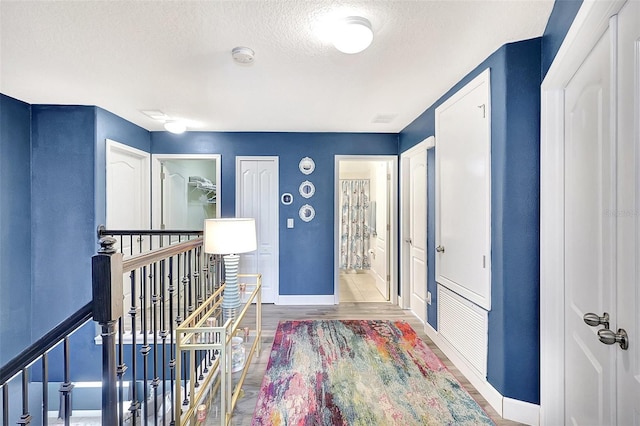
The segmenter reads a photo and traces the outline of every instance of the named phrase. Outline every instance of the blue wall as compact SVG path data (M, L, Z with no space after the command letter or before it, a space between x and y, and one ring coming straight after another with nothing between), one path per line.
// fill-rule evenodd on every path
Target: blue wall
M82 106L59 106L33 105L32 110L32 255L33 262L32 281L33 336L35 340L91 299L91 256L95 253L94 204L94 164L95 108Z
M539 329L537 322L539 309L538 296L539 274L538 237L539 225L539 181L540 38L503 46L457 84L400 134L401 150L405 150L435 132L435 109L470 81L487 68L491 69L491 116L492 237L492 309L489 314L488 380L503 396L534 403L539 403ZM428 321L437 330L437 285L435 281L435 174L435 153L432 149L428 155L428 199L429 203L428 222L428 289L433 296L428 312Z
M547 23L542 39L542 55L541 64L542 80L545 77L579 9L582 4L582 0L556 0L550 17Z
M150 152L150 132L94 106L75 106L29 105L2 95L0 162L1 207L0 228L3 243L0 249L1 280L0 285L0 336L2 364L91 300L91 256L97 251L96 228L105 219L105 138L113 139ZM100 348L94 345L95 326L91 323L74 335L74 350L72 364L81 377L88 375L95 380L101 373L94 361L100 357ZM61 365L60 350L51 352L51 365ZM60 380L58 369L52 368L52 380Z
M96 153L95 160L95 227L106 224L106 138L146 152L150 152L150 132L136 125L131 123L112 113L96 106L95 153Z
M487 67L491 68L492 130L492 309L489 316L488 380L503 396L539 404L539 163L540 83L550 66L581 4L581 0L559 0L555 5L542 38L503 46L457 84L401 132L399 136L400 152L404 152L425 138L435 134L435 109ZM437 295L435 277L435 185L435 150L429 150L428 155L427 196L429 205L428 218L428 289L432 294L432 304L428 312L428 322L437 330Z
M0 94L0 365L4 364L30 343L31 337L31 259L30 255L31 237L31 176L30 153L30 122L31 108L28 104Z
M335 155L397 155L398 139L396 134L334 133L237 133L191 132L179 135L162 132L151 132L152 154L212 153L221 154L221 178L219 200L223 217L235 216L235 156L279 156L279 181L280 193L289 192L294 194L294 201L290 206L279 205L280 282L280 295L334 295L334 229ZM312 198L306 200L298 195L298 186L307 179L315 183L316 191ZM298 209L307 202L316 209L316 216L311 222L303 223L298 216ZM313 158L316 165L314 172L307 176L298 171L298 163L305 155ZM286 218L295 218L295 227L291 230L286 228Z
M434 133L434 108L489 65L492 69L493 130L493 200L494 282L489 355L489 381L505 396L537 403L539 340L537 332L538 305L537 272L533 266L538 260L537 231L538 177L532 170L539 167L535 126L539 126L539 80L545 75L581 4L580 0L558 0L541 41L533 40L502 47L398 135L386 134L244 133L193 132L182 135L146 131L98 107L29 105L0 94L0 322L0 364L5 361L89 300L91 296L90 259L96 250L95 226L105 221L105 166L104 139L108 138L154 153L220 153L222 157L222 216L234 216L235 155L276 155L280 157L280 191L296 194L299 183L306 178L296 167L301 157L310 156L316 161L316 170L308 178L316 184L316 193L311 200L317 215L313 222L303 224L296 217L302 201L297 195L292 206L280 206L280 294L333 295L333 227L334 155L363 154L396 155ZM95 329L91 324L78 334L79 356L72 364L93 378L100 349L91 342ZM434 247L434 152L428 152L429 247ZM431 266L428 285L436 304L435 279ZM13 336L6 326L10 322L15 330L17 317L22 331ZM296 228L287 229L283 226L287 217L296 218ZM437 327L435 309L429 309L429 323ZM434 251L429 250L428 265L435 265ZM20 303L32 297L32 305Z

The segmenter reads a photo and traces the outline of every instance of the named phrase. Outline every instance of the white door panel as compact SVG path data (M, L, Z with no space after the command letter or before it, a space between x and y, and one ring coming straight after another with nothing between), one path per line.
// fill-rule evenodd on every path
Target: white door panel
M601 344L596 334L597 329L586 325L583 318L587 312L615 314L611 284L615 279L611 254L614 249L612 240L615 235L615 220L603 214L614 207L614 194L612 190L612 151L615 147L610 132L610 36L607 30L565 89L565 230L566 358L566 376L568 385L565 398L567 424L589 424L610 425L615 424L615 361L615 348Z
M386 300L390 300L390 280L387 278L389 274L388 266L389 260L389 250L388 245L390 240L389 235L390 227L388 217L388 208L390 201L390 187L388 177L388 162L379 162L376 166L375 192L376 208L375 214L376 234L371 245L375 253L372 260L372 269L375 273L376 287Z
M436 281L484 308L490 309L491 284L490 277L490 129L489 72L487 70L436 109L436 245L443 248L436 253Z
M150 155L144 152L114 141L106 140L106 229L131 230L142 230L150 228L150 213L149 209L150 187L149 175L150 161ZM135 254L148 247L146 240L132 240L125 237L122 242L122 251L124 255Z
M276 157L237 157L236 168L237 177L236 198L236 217L251 217L256 219L257 250L250 253L242 254L240 262L240 273L262 273L262 302L267 303L277 302L279 277L278 270L279 255L278 250L278 210L279 206L278 171L278 162Z
M565 249L566 338L565 366L567 385L565 395L566 422L576 424L623 425L640 424L640 352L637 348L639 323L638 260L640 242L638 210L639 147L640 112L640 3L628 2L618 15L611 19L609 27L588 55L565 89ZM629 341L629 348L625 351L618 344L604 345L595 333L604 326L589 328L582 319L586 312L609 313L611 332L626 331Z
M106 228L113 230L145 230L150 228L150 211L149 207L150 189L149 173L150 163L150 155L144 152L114 141L106 140ZM135 255L149 249L149 237L139 238L122 237L119 247L124 256ZM131 286L129 274L123 274L123 308L127 309L132 305L131 294Z
M409 273L410 307L412 311L423 323L427 323L427 189L426 185L427 179L426 149L420 149L409 157L409 243Z
M616 217L618 226L616 251L617 255L617 324L613 324L611 328L615 330L619 328L625 329L629 337L629 350L623 351L616 344L618 386L617 401L617 420L619 425L631 424L640 425L640 259L640 9L640 2L635 1L627 3L620 13L618 21L618 92L617 199Z

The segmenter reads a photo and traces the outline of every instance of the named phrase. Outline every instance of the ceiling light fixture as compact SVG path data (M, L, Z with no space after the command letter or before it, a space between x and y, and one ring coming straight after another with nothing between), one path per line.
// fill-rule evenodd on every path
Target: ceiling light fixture
M186 130L186 125L184 122L178 121L172 120L174 121L168 121L164 123L164 128L168 131L175 134L181 134L185 132Z
M354 16L346 18L336 25L333 37L333 43L336 48L343 53L352 54L358 53L366 49L372 43L373 37L373 33L370 22L366 18Z

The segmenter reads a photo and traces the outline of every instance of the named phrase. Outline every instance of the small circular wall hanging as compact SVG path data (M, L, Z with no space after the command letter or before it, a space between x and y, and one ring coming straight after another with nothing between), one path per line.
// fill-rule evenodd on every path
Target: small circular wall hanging
M299 165L299 169L303 174L307 175L311 174L314 170L315 168L315 164L314 160L309 157L305 157L300 160Z
M299 211L299 218L305 222L308 222L312 220L315 216L315 212L314 208L310 205L306 204L301 207Z
M313 183L307 180L307 181L302 182L300 186L299 187L299 192L301 196L305 198L309 198L313 196L315 192L315 187Z

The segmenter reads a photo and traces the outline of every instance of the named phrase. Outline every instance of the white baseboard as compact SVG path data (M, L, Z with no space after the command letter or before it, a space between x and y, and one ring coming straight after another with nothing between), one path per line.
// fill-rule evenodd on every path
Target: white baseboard
M536 426L540 424L540 406L538 405L522 401L504 397L503 402L503 418L532 426Z
M428 336L442 351L496 411L502 418L525 424L535 426L539 425L540 419L540 406L538 405L502 396L484 377L480 377L476 371L459 353L448 341L441 337L437 331L429 324L425 324L425 332Z
M335 305L335 295L279 295L278 300L278 305Z
M425 326L425 332L428 336L442 351L448 358L495 410L500 416L504 417L503 412L503 397L484 377L480 377L476 371L459 353L451 344L439 335L440 334L427 323Z

